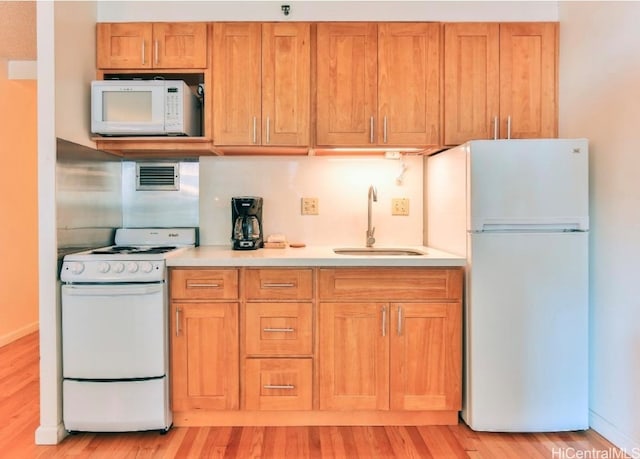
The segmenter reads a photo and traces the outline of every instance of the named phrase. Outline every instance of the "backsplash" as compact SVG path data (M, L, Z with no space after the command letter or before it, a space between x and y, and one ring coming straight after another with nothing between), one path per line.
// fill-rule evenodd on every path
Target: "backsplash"
M277 233L286 235L288 241L319 245L364 246L367 223L367 196L369 185L377 187L378 201L373 203L373 222L377 246L405 245L423 245L423 157L405 155L402 160L388 160L383 158L353 157L288 157L284 158L240 157L200 157L200 245L230 245L231 225L230 201L233 196L262 196L264 200L263 215L264 236ZM314 197L319 199L319 215L301 215L301 197ZM391 216L392 198L409 198L409 216Z

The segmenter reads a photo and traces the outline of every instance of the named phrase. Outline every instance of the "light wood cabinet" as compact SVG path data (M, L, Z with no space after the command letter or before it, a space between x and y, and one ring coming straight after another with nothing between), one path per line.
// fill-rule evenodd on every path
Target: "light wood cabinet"
M248 356L271 356L312 355L312 306L311 302L277 303L250 302L246 304L245 323L245 351Z
M458 269L366 269L319 269L320 296L319 313L319 362L320 409L333 410L439 410L458 411L461 406L461 296L462 272Z
M235 410L239 408L238 277L238 271L234 269L172 269L170 273L171 319L171 375L172 407L174 411L209 410Z
M444 144L456 145L472 139L557 137L557 23L445 23L444 31Z
M440 55L440 25L432 23L322 23L317 25L317 70L316 74L317 100L316 143L321 146L374 146L378 145L407 146L437 145L439 141Z
M246 393L244 409L261 411L268 410L274 411L293 410L310 410L312 405L312 359L276 358L266 358L262 359L248 359L246 362L245 377Z
M214 97L213 118L214 144L224 146L310 146L309 128L310 122L310 24L303 23L214 23L213 28L212 60L214 69L213 78Z
M207 23L154 23L137 22L133 23L97 23L97 68L102 69L202 69L207 68Z
M446 303L391 303L390 308L390 409L395 410L459 410L461 406L461 384L462 380L461 367L462 354L461 347L462 313L460 300Z
M389 346L388 333L389 307L388 303L358 302L326 302L322 301L319 306L319 361L320 410L389 410Z
M244 272L244 292L243 325L241 334L243 338L243 409L257 411L312 410L313 377L313 270L309 268L247 268Z

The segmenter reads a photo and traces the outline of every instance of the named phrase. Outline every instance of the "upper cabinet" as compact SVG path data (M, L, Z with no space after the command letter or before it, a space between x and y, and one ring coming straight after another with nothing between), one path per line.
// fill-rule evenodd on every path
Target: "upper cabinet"
M456 145L472 139L515 138L540 138L557 136L557 23L449 23L444 25L444 145Z
M322 23L317 25L317 143L322 146L415 146L439 144L440 52L440 25L433 23Z
M102 69L203 69L207 67L207 23L183 23L97 23L97 68Z
M213 78L214 103L213 110L213 130L214 144L222 146L310 146L310 24L303 23L214 23L213 30L212 60L214 69Z
M558 23L547 22L515 23L339 22L267 22L155 23L97 23L97 78L124 78L168 77L185 80L194 89L203 90L202 136L182 138L102 137L94 139L98 148L125 156L152 157L245 154L283 155L336 154L346 150L368 154L389 150L420 151L424 153L475 139L540 138L557 137L558 99Z

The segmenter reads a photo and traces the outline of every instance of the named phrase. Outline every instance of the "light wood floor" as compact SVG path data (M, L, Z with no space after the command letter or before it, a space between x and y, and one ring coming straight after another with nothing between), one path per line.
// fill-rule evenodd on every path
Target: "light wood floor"
M34 433L39 423L38 348L38 334L34 333L6 346L0 348L0 458L22 459L39 458L288 458L470 458L525 458L623 457L600 435L592 431L549 434L502 434L473 432L462 422L456 426L368 427L276 427L174 428L165 436L154 432L117 434L80 434L69 436L56 446L39 446L34 444Z

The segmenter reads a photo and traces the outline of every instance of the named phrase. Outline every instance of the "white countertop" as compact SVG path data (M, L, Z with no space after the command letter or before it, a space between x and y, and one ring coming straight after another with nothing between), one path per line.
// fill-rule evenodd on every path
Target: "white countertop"
M276 267L287 266L343 266L384 267L388 266L397 267L440 267L465 266L465 258L427 247L419 246L402 246L401 248L421 251L426 255L339 255L333 252L334 246L311 246L299 248L244 250L233 250L228 246L199 246L168 255L166 262L169 267L209 267L272 266ZM386 248L381 246L375 246L379 249Z

